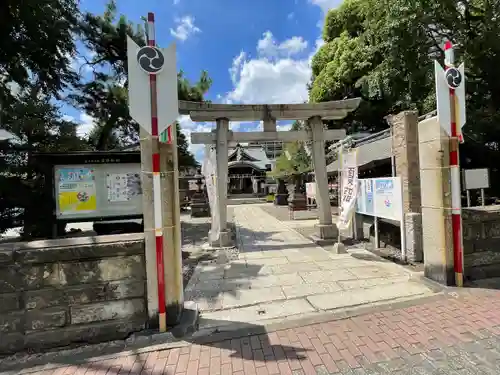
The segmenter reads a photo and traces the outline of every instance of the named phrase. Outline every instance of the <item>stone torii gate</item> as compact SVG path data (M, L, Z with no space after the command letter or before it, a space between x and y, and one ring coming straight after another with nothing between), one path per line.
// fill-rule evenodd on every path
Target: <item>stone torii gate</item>
M239 105L229 104L216 104L179 101L179 114L190 115L192 122L216 122L216 128L213 132L197 133L191 133L191 144L216 144L218 212L220 216L220 228L219 233L212 233L212 245L225 247L231 245L231 240L227 228L228 147L230 142L278 141L287 142L313 140L312 153L316 183L317 200L319 212L319 240L335 240L337 233L336 229L333 225L329 198L326 166L325 141L330 140L337 140L345 138L346 134L345 129L325 130L322 120L338 120L344 118L358 107L361 99L356 98L347 100L308 104ZM263 132L234 132L229 130L229 121L263 121ZM276 125L276 120L307 120L310 130L277 132Z

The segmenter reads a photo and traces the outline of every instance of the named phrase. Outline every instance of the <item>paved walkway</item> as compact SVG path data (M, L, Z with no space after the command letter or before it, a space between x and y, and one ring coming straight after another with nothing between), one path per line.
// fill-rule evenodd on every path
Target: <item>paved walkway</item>
M38 375L126 375L325 375L384 374L403 375L414 374L427 375L448 374L457 375L488 374L495 375L500 373L500 291L473 290L440 296L438 300L393 310L381 310L357 317L273 332L265 335L253 336L213 343L208 345L187 344L183 347L140 354L127 353L105 358L91 358L77 364L70 356L59 358L43 368L24 368L23 373L32 373Z
M423 284L412 280L409 272L402 267L377 257L363 249L354 249L348 254L336 255L326 251L262 210L259 205L233 206L234 219L239 230L239 259L226 264L199 263L186 289L186 299L197 301L202 311L200 329L232 330L238 324L260 325L290 319L377 303L415 298L432 295L433 291Z

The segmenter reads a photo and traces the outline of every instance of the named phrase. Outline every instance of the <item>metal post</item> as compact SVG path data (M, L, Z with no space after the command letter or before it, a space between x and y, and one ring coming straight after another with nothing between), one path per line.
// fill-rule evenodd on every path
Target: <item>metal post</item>
M458 287L463 287L463 259L461 209L460 169L459 162L459 134L456 119L456 100L455 89L450 88L449 93L450 93L451 127L450 150L451 195L452 201L452 227L453 237L454 259L455 282ZM448 41L445 44L445 62L446 70L454 66L454 55L452 43Z
M481 205L484 206L485 206L485 193L484 188L482 188L480 189L481 193Z
M471 205L471 201L470 190L466 190L467 203L467 207L469 207L470 209Z

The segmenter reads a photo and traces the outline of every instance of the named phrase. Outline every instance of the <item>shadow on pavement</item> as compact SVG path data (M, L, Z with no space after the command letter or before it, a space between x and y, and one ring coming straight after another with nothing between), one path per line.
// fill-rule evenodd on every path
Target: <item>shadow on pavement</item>
M72 350L68 350L64 353L60 352L50 352L30 356L26 359L14 361L0 359L0 374L5 375L37 373L44 374L125 374L138 375L146 371L151 375L174 375L176 360L172 372L167 371L166 365L169 352L174 347L163 349L154 346L148 347L134 347L114 342L114 345L100 344ZM186 343L199 345L201 351L217 349L225 351L224 355L235 358L257 362L288 360L301 360L306 358L305 353L311 350L299 346L279 344L280 339L275 332L268 334L263 326L244 323L241 336L237 339L233 331L229 340L217 335L208 336L209 342L204 338L187 337L183 339ZM157 345L161 345L162 341L158 339Z
M466 283L466 287L472 288L485 289L493 289L495 290L500 289L500 277L495 277L497 278L489 278L471 281L467 281Z

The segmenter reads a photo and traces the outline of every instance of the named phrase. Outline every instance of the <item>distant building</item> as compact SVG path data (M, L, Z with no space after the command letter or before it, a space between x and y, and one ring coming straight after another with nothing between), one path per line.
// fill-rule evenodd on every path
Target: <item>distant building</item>
M274 160L268 157L268 153L265 147L258 143L254 143L244 146L238 144L234 147L230 148L228 152L228 194L264 194L267 180L267 172L272 170Z
M276 185L271 179L267 178L267 172L272 170L275 167L276 159L283 153L282 142L252 142L245 145L238 144L228 149L228 194L250 194L261 195L267 193L268 187ZM190 168L180 172L180 177L187 177L196 175L198 171L194 168ZM141 145L136 144L124 147L123 151L139 151Z

